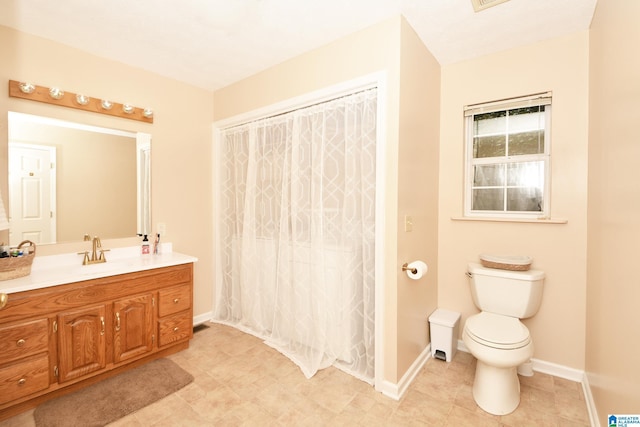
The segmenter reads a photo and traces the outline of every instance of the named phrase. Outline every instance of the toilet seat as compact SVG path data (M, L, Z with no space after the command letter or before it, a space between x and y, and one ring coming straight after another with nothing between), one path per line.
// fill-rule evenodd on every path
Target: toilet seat
M522 348L529 344L531 340L529 330L517 318L486 312L481 312L479 314L469 317L465 323L465 331L469 337L480 344L491 348L508 350Z

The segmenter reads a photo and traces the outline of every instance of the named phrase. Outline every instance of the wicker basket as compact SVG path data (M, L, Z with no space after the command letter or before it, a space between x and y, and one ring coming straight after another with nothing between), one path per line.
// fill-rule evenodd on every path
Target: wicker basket
M36 252L36 244L27 240L20 243L17 248L23 250L23 255L19 257L12 257L0 258L0 281L13 279L21 277L28 276L31 272L31 268Z
M500 256L484 255L479 255L482 266L489 268L517 271L529 271L532 260L530 257L524 256Z

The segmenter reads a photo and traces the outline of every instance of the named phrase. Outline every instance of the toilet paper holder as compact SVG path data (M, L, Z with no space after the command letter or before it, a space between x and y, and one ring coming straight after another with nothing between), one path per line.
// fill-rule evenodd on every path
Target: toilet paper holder
M417 273L417 269L416 268L412 268L408 267L408 263L404 263L402 266L402 272L409 271L413 274L415 274Z

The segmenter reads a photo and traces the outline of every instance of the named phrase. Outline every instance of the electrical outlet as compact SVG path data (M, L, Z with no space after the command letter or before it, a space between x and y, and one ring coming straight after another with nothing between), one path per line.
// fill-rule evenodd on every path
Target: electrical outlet
M157 233L160 234L161 237L164 237L166 234L166 224L164 223L158 223L157 226Z
M404 226L405 232L412 232L413 226L413 220L412 216L406 215L404 217Z

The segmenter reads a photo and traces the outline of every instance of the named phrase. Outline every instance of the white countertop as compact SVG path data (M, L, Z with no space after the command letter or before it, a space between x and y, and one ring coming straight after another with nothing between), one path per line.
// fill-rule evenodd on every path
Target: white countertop
M82 265L83 255L74 254L66 254L46 256L36 256L33 262L30 275L10 280L0 281L0 292L7 294L49 287L64 284L117 275L165 267L196 262L197 258L191 256L173 252L170 243L163 243L161 254L140 255L140 247L116 248L105 253L108 262L98 264Z

